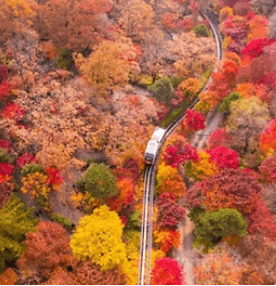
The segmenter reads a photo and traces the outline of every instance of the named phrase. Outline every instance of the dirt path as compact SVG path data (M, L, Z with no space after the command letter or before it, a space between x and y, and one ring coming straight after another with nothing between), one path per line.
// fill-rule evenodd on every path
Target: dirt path
M188 218L187 213L188 215L188 210L186 210L186 213L184 221L179 230L181 235L180 240L181 240L181 244L175 252L174 255L175 258L179 263L182 267L185 279L185 283L183 284L190 285L195 285L195 278L193 273L193 269L195 265L195 255L192 249L192 242L194 238L193 232L194 226L193 222Z

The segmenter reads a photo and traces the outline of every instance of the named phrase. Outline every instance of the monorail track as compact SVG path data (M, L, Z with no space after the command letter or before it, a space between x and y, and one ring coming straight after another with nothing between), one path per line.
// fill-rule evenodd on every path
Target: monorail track
M143 199L143 213L141 227L140 254L139 261L138 285L150 285L151 273L151 259L152 245L153 223L154 190L155 176L158 160L160 154L160 150L167 138L179 124L185 116L185 111L181 115L172 122L167 128L164 136L157 151L157 157L153 165L146 165L145 170L144 190ZM219 30L218 25L212 12L206 11L201 10L200 12L203 18L209 20L210 26L216 42L217 50L217 59L221 61L222 55L222 43L221 36ZM196 97L187 109L192 109L200 99L197 98ZM207 89L210 84L210 78L203 91Z

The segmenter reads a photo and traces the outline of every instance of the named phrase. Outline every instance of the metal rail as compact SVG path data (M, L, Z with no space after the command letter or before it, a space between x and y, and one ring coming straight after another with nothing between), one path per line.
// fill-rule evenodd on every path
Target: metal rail
M138 285L150 285L151 271L151 263L152 241L152 237L153 227L152 223L153 217L154 189L155 175L157 166L158 158L160 154L160 150L162 146L167 138L179 124L185 116L186 112L185 110L181 115L174 120L166 129L165 134L157 151L155 162L153 165L147 165L145 168L144 195L143 196L143 213L141 227L140 251L139 256L139 266L138 281ZM200 12L203 18L209 19L210 26L216 42L217 50L217 57L220 61L222 57L222 42L220 33L218 28L214 28L219 24L215 22L213 17L209 16L213 14L208 11L203 11L202 8ZM192 109L200 99L195 98L187 109ZM210 84L211 79L210 77L203 91L207 89Z

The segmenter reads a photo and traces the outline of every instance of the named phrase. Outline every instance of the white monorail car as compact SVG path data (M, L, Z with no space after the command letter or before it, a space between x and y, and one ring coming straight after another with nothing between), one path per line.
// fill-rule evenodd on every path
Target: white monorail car
M156 157L157 151L158 151L161 140L162 140L166 130L162 128L158 127L157 126L154 132L153 132L151 140L148 141L145 153L144 160L146 164L154 164Z

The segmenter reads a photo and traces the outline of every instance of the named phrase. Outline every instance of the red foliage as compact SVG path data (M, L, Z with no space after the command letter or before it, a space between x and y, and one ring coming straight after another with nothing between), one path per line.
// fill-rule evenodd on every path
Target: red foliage
M264 49L265 47L269 46L275 42L276 42L276 39L270 39L266 37L267 38L258 38L248 43L242 51L242 57L244 58L248 56L252 59L261 55L262 53L263 55Z
M57 186L61 184L64 180L64 178L61 174L59 170L53 167L48 167L43 170L47 173L48 176L47 183L52 185L53 186Z
M0 139L0 148L5 149L8 151L10 151L11 147L10 144L11 143L7 140Z
M26 234L26 238L25 242L27 250L17 262L17 265L20 270L30 274L39 273L45 277L49 277L52 271L53 271L58 267L65 269L66 267L71 266L74 261L73 257L71 255L71 250L69 244L69 238L66 233L66 230L59 224L55 222L48 222L40 221L37 226L38 232L30 232Z
M226 130L221 128L217 128L214 132L210 134L208 140L208 144L210 147L211 148L219 147L221 146L228 147L232 139L230 135L228 134Z
M269 157L264 160L259 168L258 168L261 175L261 179L266 182L268 182L272 184L275 184L276 182L276 156L271 156L273 157Z
M181 122L181 126L187 133L191 133L195 131L202 130L205 128L205 123L206 119L203 114L200 113L195 110L191 110L189 108L186 112L186 116L185 117Z
M232 208L236 209L244 215L248 217L254 210L257 201L261 199L259 195L262 190L262 186L258 183L256 175L252 172L245 172L239 169L236 170L232 169L224 169L224 170L192 186L185 194L185 201L188 207L192 208L196 206L200 205L207 211L216 211L222 208Z
M238 1L233 7L234 12L237 16L237 14L243 16L247 15L250 9L249 2L240 2Z
M161 258L156 261L154 267L152 271L152 280L151 284L156 285L183 285L184 283L184 279L181 268L177 261L170 258Z
M18 105L14 103L10 103L4 107L0 113L3 118L5 118L13 120L17 123L24 115L24 109Z
M193 22L191 18L189 18L181 19L174 14L168 13L163 17L162 22L162 24L169 29L173 31L179 30L183 30L186 32L190 31L193 27Z
M123 167L131 174L130 176L133 180L135 182L139 179L140 175L139 168L138 164L136 160L132 158L127 158L123 164Z
M38 161L34 158L32 154L28 153L24 153L22 156L18 157L17 162L16 160L16 165L20 168L22 168L24 165L32 163L38 163Z
M265 154L274 153L276 152L276 139L275 141L276 135L276 118L269 122L263 132L261 133L260 138L260 146L263 151Z
M0 65L0 85L3 81L7 81L8 77L8 71L6 66Z
M196 148L190 144L186 144L186 145L182 142L178 141L180 142L176 142L172 145L168 146L166 150L165 151L164 157L166 164L170 166L175 168L184 163L187 161L192 160L196 162L199 160L199 159Z
M5 101L9 98L11 89L10 84L9 82L5 81L3 81L0 85L0 99L1 101Z
M230 86L226 75L222 72L212 73L212 82L209 88L210 93L211 92L214 92L214 96L217 97L213 100L217 100L219 102L225 98L230 92L231 90L231 86Z
M222 23L221 28L222 32L227 36L231 36L232 39L236 41L237 40L241 40L245 38L247 34L248 24L246 20L245 19L242 21L241 17L237 16L231 16L233 17L229 17Z
M127 217L123 215L122 216L121 214L120 219L124 227L127 225L128 221Z
M237 55L241 55L243 47L241 43L239 42L241 41L237 41L237 42L232 43L228 45L226 51L236 53Z
M230 77L236 75L238 72L238 67L236 63L234 61L230 60L225 60L223 63L223 73L228 77Z
M255 207L249 217L249 226L248 231L251 233L259 233L273 240L275 240L276 236L276 228L275 219L274 217L266 206L262 200L258 200L255 205Z
M0 163L0 175L4 175L11 176L14 170L14 166L7 163Z
M211 156L211 160L215 162L219 168L223 169L228 168L237 169L239 165L239 160L238 153L235 151L227 148L223 146L218 147L212 148L213 149L207 151Z
M3 175L0 174L0 209L4 207L4 206L7 202L9 199L11 193L14 189L15 187L13 182L13 178L11 176Z
M185 214L185 209L180 206L176 203L176 201L175 196L171 193L164 193L157 197L156 204L158 208L158 216L157 223L159 227L167 227L176 228L179 221L182 220Z

